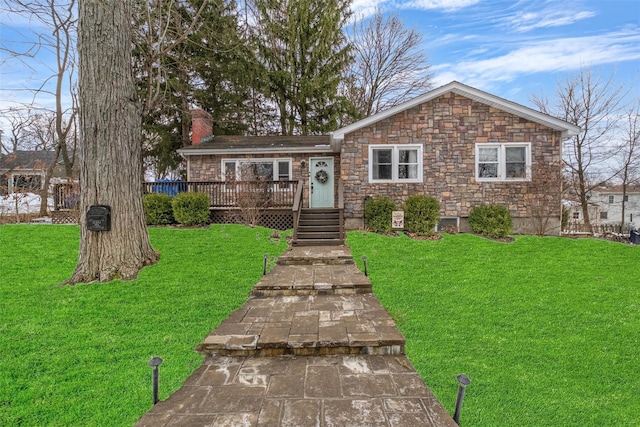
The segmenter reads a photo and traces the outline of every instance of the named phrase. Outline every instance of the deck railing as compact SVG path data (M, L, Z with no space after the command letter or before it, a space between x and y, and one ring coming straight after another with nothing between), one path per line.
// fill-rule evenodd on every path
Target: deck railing
M256 198L256 206L267 208L292 208L294 200L299 181L238 181L234 182L216 181L197 182L191 181L177 181L173 182L143 182L143 194L156 193L162 193L174 196L182 192L201 192L209 195L212 209L238 208L242 203L237 202L251 198ZM55 210L78 209L79 201L79 188L77 184L55 184L53 193Z
M201 192L209 195L212 208L236 208L240 206L239 201L244 200L248 197L261 199L256 201L257 205L269 208L289 208L293 206L296 189L299 181L237 181L233 182L221 181L207 181L203 182L187 181L178 181L174 182L143 182L143 190L144 194L153 193L163 193L174 196L182 192Z

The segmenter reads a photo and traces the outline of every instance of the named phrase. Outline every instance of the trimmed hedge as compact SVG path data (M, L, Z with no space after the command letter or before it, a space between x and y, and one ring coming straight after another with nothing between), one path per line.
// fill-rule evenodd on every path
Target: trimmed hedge
M174 197L172 205L175 219L180 223L187 226L200 225L206 225L209 221L209 214L210 202L209 195L205 193L187 192L183 192Z
M440 216L440 204L436 199L430 196L422 195L414 195L407 198L404 204L404 209L405 229L410 232L420 235L428 236L434 234L436 225Z
M392 231L392 212L396 209L396 205L392 200L385 196L379 196L366 200L364 208L364 217L366 225L374 232L383 233L388 233Z
M160 193L153 193L144 195L143 202L144 209L147 225L165 225L174 223L175 221L173 213L172 199L169 195Z
M469 222L470 226L475 233L492 238L503 238L508 236L512 230L512 216L505 206L498 205L482 205L472 209L469 216Z

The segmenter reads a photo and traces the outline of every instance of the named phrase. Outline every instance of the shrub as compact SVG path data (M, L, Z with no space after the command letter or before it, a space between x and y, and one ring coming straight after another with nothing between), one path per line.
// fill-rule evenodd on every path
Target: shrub
M472 209L469 216L469 224L474 232L492 238L503 238L512 232L512 218L510 213L504 206L496 205L482 205Z
M430 235L434 233L435 228L440 216L440 206L438 201L434 197L423 195L415 195L407 198L404 204L404 209L405 227L407 231L421 235Z
M172 203L175 219L180 223L187 226L208 224L209 218L209 214L210 200L208 194L204 193L180 193L174 198Z
M164 225L171 224L175 222L172 205L172 199L169 195L152 193L153 194L146 194L143 199L143 203L146 220L147 225Z
M369 199L365 202L364 211L364 217L367 226L374 232L387 233L391 232L392 228L392 213L396 208L395 203L386 196L381 196Z

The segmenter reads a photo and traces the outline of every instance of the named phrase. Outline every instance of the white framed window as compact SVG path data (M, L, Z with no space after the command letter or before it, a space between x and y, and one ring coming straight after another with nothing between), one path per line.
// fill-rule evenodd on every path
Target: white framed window
M369 182L421 182L423 178L422 144L401 144L399 145L369 145Z
M476 146L476 179L479 181L525 181L530 180L531 160L531 143L478 143Z
M222 180L226 181L231 179L244 180L251 180L257 177L270 181L274 181L283 180L287 181L291 179L292 171L292 160L289 158L279 159L222 159Z

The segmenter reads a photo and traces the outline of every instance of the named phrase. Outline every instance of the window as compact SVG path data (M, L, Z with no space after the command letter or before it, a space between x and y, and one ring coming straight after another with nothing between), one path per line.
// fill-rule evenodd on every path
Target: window
M573 212L573 219L575 220L579 220L580 218L580 212Z
M608 212L600 212L600 219L608 219Z
M629 201L629 197L630 196L626 195L624 197L624 202L628 202Z
M526 143L484 143L480 144L476 144L476 178L480 181L492 181L527 180L531 178L529 174L531 163L530 148L530 144Z
M17 192L21 192L36 191L42 189L44 181L44 176L39 174L23 175L19 175L15 174L17 175L12 175L13 185L12 184L13 191Z
M374 182L422 182L422 145L414 144L408 145L369 145L369 181Z
M291 159L225 159L221 162L223 167L222 174L222 180L229 180L236 179L241 180L253 180L257 178L261 178L267 180L290 180L291 176Z
M614 203L614 196L612 195L611 194L608 198L610 204Z

